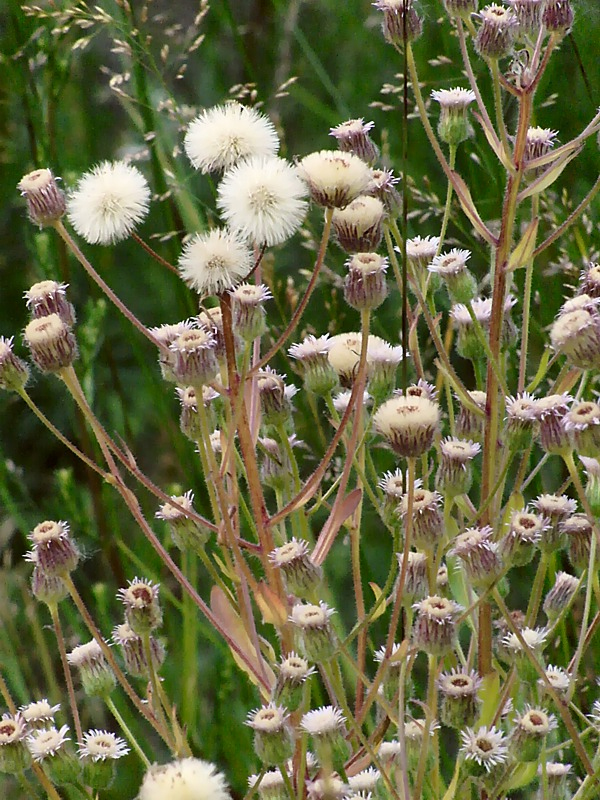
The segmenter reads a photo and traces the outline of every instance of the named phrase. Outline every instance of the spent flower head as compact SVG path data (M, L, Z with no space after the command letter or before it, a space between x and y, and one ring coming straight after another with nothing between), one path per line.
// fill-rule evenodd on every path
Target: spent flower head
M226 780L223 774L219 772L214 764L197 758L190 757L176 760L164 765L152 765L146 773L139 791L138 800L199 800L231 800Z
M206 233L196 234L185 244L179 260L179 270L183 280L202 297L207 295L218 294L234 287L247 277L252 267L252 251L237 233L227 229L216 228Z
M298 172L300 176L307 184L312 200L319 205L331 208L343 208L360 195L367 191L372 179L372 174L368 165L357 156L351 153L323 150L306 155L298 164Z
M374 126L374 122L366 122L361 118L348 120L330 129L330 135L337 140L338 146L341 151L353 153L367 163L374 163L379 155L379 151L369 134L371 130Z
M64 215L66 208L66 202L64 193L58 185L57 180L49 168L41 168L26 174L19 182L17 186L21 194L25 199L30 220L41 227L54 224Z

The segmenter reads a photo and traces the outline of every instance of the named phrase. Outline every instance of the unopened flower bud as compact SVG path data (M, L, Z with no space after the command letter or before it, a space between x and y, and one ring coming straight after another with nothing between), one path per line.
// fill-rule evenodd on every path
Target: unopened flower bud
M433 492L423 488L419 485L415 485L412 507L412 543L417 547L426 551L431 551L438 545L444 534L443 516L441 511L442 497L438 491ZM402 498L399 508L405 531L407 527L407 517L409 510L409 496L407 491Z
M476 587L487 587L498 578L502 570L502 563L498 553L498 544L492 541L492 529L488 526L481 528L472 527L467 529L455 538L450 554L459 557L464 565L468 580Z
M46 280L35 284L25 292L26 304L34 318L44 317L56 313L66 325L72 327L75 322L75 313L73 305L69 302L66 296L67 285L53 280Z
M78 669L85 693L89 696L96 696L103 697L109 694L116 685L116 678L103 653L102 649L95 639L87 643L76 647L67 655L67 662Z
M244 283L231 290L233 325L237 333L247 342L251 342L262 335L266 329L264 304L267 300L272 299L272 295L267 286Z
M440 118L438 124L438 133L441 140L452 146L456 146L469 137L471 131L467 115L468 106L475 101L475 95L473 91L460 88L456 88L448 90L433 90L431 97L440 104ZM466 301L457 299L457 303ZM468 300L475 296L474 292Z
M296 387L286 385L284 376L280 375L269 367L257 373L256 382L261 404L264 420L268 424L276 426L287 421L291 415L292 409L291 399L297 392Z
M521 762L529 762L536 761L539 757L548 733L557 726L555 717L538 708L527 708L524 713L518 715L510 739L511 752L516 759Z
M383 12L382 31L385 39L390 43L400 47L406 42L413 42L422 34L422 21L413 6L413 0L378 0L372 4Z
M473 726L478 716L480 701L478 696L481 680L475 672L452 669L448 672L441 673L437 682L440 695L440 718L443 724L460 730L466 725Z
M260 473L262 482L276 491L286 493L291 489L293 478L292 467L287 449L274 439L267 437L258 437L258 445L263 457L260 466ZM296 434L287 438L290 448L296 447L302 444L301 440L297 439Z
M308 661L292 652L282 659L278 667L277 679L273 693L274 700L291 711L295 711L301 703L303 695L303 687L308 678L315 673L314 667L310 667Z
M34 563L37 568L48 575L60 578L68 576L77 566L80 556L78 549L71 537L68 524L63 521L44 521L36 526L28 537L34 546L28 558Z
M581 369L597 369L600 365L600 316L595 305L591 305L561 312L554 322L550 331L551 344L555 351L565 356L570 363Z
M158 358L162 376L164 380L176 383L178 379L173 371L176 359L175 351L171 350L171 346L182 333L191 329L193 326L191 319L173 324L166 324L158 327L150 328L150 332L153 336L163 347L159 349L159 356Z
M472 469L471 462L481 449L480 445L472 441L467 441L452 437L448 437L440 442L440 463L436 476L436 487L441 494L452 497L468 493L472 484Z
M133 676L147 679L149 675L148 663L142 638L134 631L128 623L122 623L114 628L112 635L113 641L120 647L126 671ZM165 646L156 637L150 636L150 647L151 659L154 671L159 670L166 656Z
M377 160L379 153L377 146L372 140L369 133L374 126L373 122L364 123L364 119L360 118L346 121L330 129L330 135L336 139L340 150L346 152L350 152L356 155L368 164L372 164Z
M452 600L434 595L427 597L413 606L417 613L412 634L413 641L416 647L431 655L444 656L452 650L456 634L456 620L463 608Z
M306 658L315 663L320 663L329 659L334 655L336 647L336 638L330 620L334 610L329 608L322 600L318 605L304 604L296 604L292 609L290 620L295 629L300 649Z
M385 211L383 204L378 198L370 195L360 195L342 209L336 208L333 213L332 219L333 227L339 244L347 253L368 253L376 250L381 240L383 231L382 227Z
M569 605L580 586L580 580L574 576L560 570L556 575L554 586L548 592L544 600L543 609L547 616L550 623L553 624Z
M407 565L405 573L405 578L402 593L402 599L404 603L411 604L424 598L428 592L427 569L427 555L422 552L410 551L407 555ZM402 574L404 558L402 553L397 554L399 566L398 582Z
M38 368L43 372L56 372L71 365L78 355L76 340L71 330L56 313L32 320L26 327L24 331L24 339L30 350L32 359Z
M18 391L24 388L28 381L30 372L27 363L13 353L13 337L7 339L0 335L0 388L10 391Z
M409 458L415 458L427 452L432 445L434 437L439 427L440 417L440 410L437 404L423 397L419 398L399 396L391 399L382 404L375 414L373 419L375 430L386 438L392 448L398 455Z
M185 384L190 384L196 387L212 381L217 373L217 364L215 356L215 339L213 334L204 327L192 329L187 329L175 339L169 348L174 355L173 372L178 382Z
M574 15L570 0L547 0L542 19L544 25L549 33L554 33L562 35L566 35L572 27Z
M288 721L289 714L284 707L270 704L248 714L246 724L254 730L254 748L257 755L265 765L281 765L293 754L294 744L293 732Z
M516 24L516 19L514 13L511 9L495 4L491 4L482 9L477 15L481 21L475 41L475 47L478 53L485 58L494 59L499 59L509 54L514 39Z
M302 598L310 597L320 583L322 576L322 569L311 560L308 543L303 540L299 540L294 537L287 543L280 547L274 549L269 555L269 559L275 567L281 569L285 579L285 584L288 592Z
M388 265L387 259L376 254L363 252L352 256L346 263L348 271L344 283L344 296L349 305L358 310L375 309L385 300L388 292L385 273Z
M579 292L588 296L594 299L600 299L600 263L590 262L587 268L582 271L579 281Z
M478 390L474 390L466 392L473 404L482 413L478 413L464 402L460 396L458 396L460 407L456 422L456 433L460 438L467 439L482 444L484 435L486 397L486 393Z
M535 41L542 25L542 13L545 6L546 0L508 0L516 18L517 24L517 36L521 39L527 40L527 36Z
M29 217L33 223L42 227L54 224L64 215L66 208L66 202L64 193L59 187L50 169L44 168L29 173L22 178L17 187L26 201Z
M202 427L200 417L198 413L198 395L194 386L189 386L184 389L177 387L176 392L181 405L180 420L180 427L183 433L192 441L196 442L202 438ZM205 407L209 406L212 400L216 399L218 395L210 386L204 385L202 388L202 401Z
M193 505L194 493L190 490L183 495L170 497L181 509L170 503L164 503L155 514L156 518L164 520L168 525L174 542L178 548L184 551L189 548L196 549L204 547L210 536L210 530L188 515L185 511L195 511Z
M54 607L69 595L68 590L62 578L57 575L48 573L36 565L33 570L31 582L32 593L37 600L44 603L50 607Z
M128 581L128 586L119 590L117 596L125 606L125 613L126 621L137 634L143 636L159 627L162 623L162 613L158 599L159 585L136 577L132 581Z

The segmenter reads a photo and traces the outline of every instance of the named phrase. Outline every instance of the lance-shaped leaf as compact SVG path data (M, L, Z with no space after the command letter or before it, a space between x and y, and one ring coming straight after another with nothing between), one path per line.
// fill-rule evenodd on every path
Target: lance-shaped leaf
M266 698L268 698L263 682L259 681L258 676L262 677L271 689L275 683L275 676L271 668L262 656L256 649L244 627L242 620L233 607L220 587L214 586L211 591L211 610L223 629L236 645L244 654L246 660L243 659L231 648L232 655L236 663L249 677L252 682L259 688Z
M370 614L371 621L373 621L380 617L386 610L386 602L383 596L383 592L381 588L375 582L370 582L369 585L374 593L375 597L376 610Z
M517 202L520 203L526 198L542 192L551 185L560 175L570 161L578 155L582 148L581 146L573 152L568 153L550 166L546 171L521 192L517 197Z
M286 609L277 595L263 580L258 584L256 593L254 597L260 609L264 621L269 624L273 625L279 629L284 625L287 620L288 615Z
M493 130L488 128L481 117L477 112L473 112L473 116L477 119L483 130L489 145L501 163L510 174L514 175L516 171L508 153L506 153L505 149Z
M356 489L344 497L338 496L327 520L320 533L312 555L312 559L314 563L320 566L326 557L343 523L356 509L362 497L362 490Z
M470 192L465 182L458 173L452 171L452 184L464 212L477 232L491 245L497 245L497 240L483 222L477 211Z
M512 253L509 259L508 266L508 271L512 271L527 265L531 259L536 243L539 220L536 216L528 225L521 239Z

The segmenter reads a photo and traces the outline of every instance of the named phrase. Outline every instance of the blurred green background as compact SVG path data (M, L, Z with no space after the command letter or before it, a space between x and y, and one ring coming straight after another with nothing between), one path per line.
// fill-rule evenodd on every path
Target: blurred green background
M13 336L22 355L21 331L28 320L22 293L34 282L49 277L68 282L79 320L80 374L94 408L109 431L123 437L136 455L140 467L168 491L195 489L198 507L203 508L202 480L193 447L178 432L178 405L171 386L161 383L154 352L105 301L51 232L36 230L28 221L15 184L32 168L49 166L69 186L97 161L133 155L159 197L140 232L166 258L175 263L185 233L201 226L213 215L214 184L194 173L181 152L182 130L198 110L237 95L247 102L259 101L281 130L283 156L292 157L335 145L328 128L354 116L372 120L385 165L400 171L402 112L398 91L402 60L381 38L379 13L365 0L215 1L198 27L194 24L201 5L189 2L133 2L131 9L103 0L100 5L39 2L37 15L13 0L0 3L0 335ZM19 400L4 393L0 399L0 544L3 556L0 589L0 662L18 704L49 695L54 702L64 694L46 611L38 612L28 593L29 566L22 562L27 532L43 518L68 519L87 556L76 581L108 631L121 620L115 590L136 574L160 580L173 607L163 631L173 653L164 670L197 753L222 765L239 792L251 768L238 754L251 751L249 730L231 723L259 704L255 692L239 677L224 647L201 619L190 636L181 637L182 621L190 612L118 500L53 439ZM535 124L558 130L561 143L579 133L600 103L600 14L594 0L575 2L576 26L555 55L539 89ZM132 241L110 248L84 247L95 267L146 325L175 322L195 312L194 300L176 277L148 258ZM532 365L541 351L543 332L584 263L599 256L598 204L562 246L551 247L540 260L532 337ZM410 235L436 235L446 187L417 118L409 118ZM438 0L420 3L425 32L414 48L426 97L432 89L467 85L460 72L458 45ZM305 236L267 255L264 269L276 299L269 306L270 321L280 330L291 313L291 297L302 288L313 261L313 237L319 237L321 215L312 211ZM503 176L479 131L460 151L458 165L486 222L497 218L503 193ZM298 335L356 329L359 319L343 302L339 278L345 255L332 245L325 276ZM599 174L598 146L593 140L563 175L545 209L547 231L581 200ZM96 453L89 435L56 379L35 375L30 392L50 419L89 453ZM473 249L473 269L482 281L487 273L487 254L458 211L449 230L451 244ZM373 332L398 343L400 298L394 292L375 318ZM390 557L390 542L375 531L366 558L372 578L380 581ZM297 434L318 447L318 429L309 411L297 415ZM134 767L109 797L133 797L140 778ZM111 725L99 704L85 702L85 726ZM490 101L490 81L483 64L473 57L484 96ZM72 644L87 638L75 617L66 625ZM333 582L342 591L351 591L343 562ZM148 518L154 515L155 500L141 495ZM510 130L516 107L508 100L506 114ZM384 470L394 465L384 453L378 462ZM307 457L306 472L315 464Z

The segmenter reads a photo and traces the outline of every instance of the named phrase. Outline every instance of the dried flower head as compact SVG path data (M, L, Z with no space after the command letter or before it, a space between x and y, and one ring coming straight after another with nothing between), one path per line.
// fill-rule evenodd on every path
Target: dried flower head
M172 495L171 499L177 504L163 503L155 514L155 518L164 520L168 524L173 540L177 546L184 551L189 548L204 547L210 535L210 529L191 517L189 512L196 512L193 506L194 494L190 489L183 495Z
M42 168L26 174L19 182L17 187L26 201L29 218L33 223L42 227L54 224L65 214L66 204L64 193L59 187L56 179L50 169Z
M475 390L466 392L472 402L473 408L467 404L461 396L457 396L460 406L459 412L456 421L456 435L460 437L482 443L484 430L486 399L486 393L478 390ZM475 410L479 408L480 414Z
M459 557L464 564L468 578L476 586L487 586L498 578L502 570L502 563L498 553L498 544L492 540L492 530L490 526L485 526L480 528L476 527L467 528L464 532L458 535L454 541L450 554Z
M359 195L366 192L372 180L372 174L368 165L357 156L351 153L323 150L309 154L298 163L298 171L300 176L307 184L312 200L319 205L331 208L342 208L347 205Z
M462 744L460 750L464 754L466 759L474 762L478 767L483 768L488 774L494 767L506 762L508 755L508 749L506 745L506 736L494 726L489 727L483 726L476 731L469 727L465 731L461 731Z
M307 211L306 188L298 173L298 169L283 159L272 157L255 157L242 162L227 171L218 187L217 204L229 227L238 235L258 246L271 246L282 243L293 235L302 224Z
M75 189L70 193L67 203L67 212L69 220L78 234L89 243L107 245L123 240L143 221L149 211L150 191L147 181L137 168L123 161L111 162L106 160L81 177Z
M516 452L521 451L531 444L537 420L536 409L536 397L526 392L506 398L505 406L506 414L506 423L505 432L508 446Z
M63 521L53 521L47 520L36 525L28 536L34 547L26 559L31 561L41 570L48 575L56 577L68 576L77 566L80 556L79 550L71 537L68 524Z
M138 800L163 800L167 797L171 800L230 800L230 796L224 775L218 771L214 764L192 757L172 761L165 765L154 765L150 767L144 778L138 794Z
M542 13L545 6L546 0L507 0L511 7L516 17L518 27L517 34L521 39L528 37L537 37L542 24Z
M585 514L575 514L563 520L560 524L561 531L567 538L569 559L572 565L578 569L585 569L588 565L590 554L592 538L594 534L593 526L591 522Z
M375 414L373 420L375 430L386 438L394 451L404 457L414 458L424 454L431 446L440 422L440 410L438 405L425 397L411 397L399 396L391 399L382 404Z
M369 134L374 126L373 122L366 122L361 118L346 121L330 129L330 135L336 139L340 150L346 152L350 152L356 155L367 163L372 164L378 159L379 151Z
M418 551L410 551L407 555L407 563L402 594L403 603L407 604L411 604L424 598L428 592L428 584L427 567L428 559L426 553ZM404 553L398 553L399 575L398 582L403 571Z
M413 628L412 637L416 647L423 650L429 654L439 656L444 655L451 651L456 637L456 620L463 608L452 600L434 595L428 597L412 605L417 613Z
M422 21L413 6L413 0L376 0L372 5L383 12L382 30L385 40L397 46L402 46L405 42L412 42L420 36L422 31Z
M471 15L478 10L478 0L443 0L444 6L449 16L461 18L465 20L470 19Z
M385 214L385 209L381 200L374 196L364 194L357 197L342 209L334 208L332 219L333 227L339 244L347 253L367 253L375 251L380 243L383 231L382 226Z
M579 281L579 292L597 300L600 299L600 263L590 262L587 268L582 271Z
M477 51L481 56L491 59L498 59L508 54L514 39L517 23L516 17L512 9L494 4L490 4L475 15L480 18L481 24L476 35L475 46Z
M358 310L375 309L384 301L387 295L387 287L385 275L388 264L387 259L375 253L367 252L361 252L354 255L345 263L348 271L344 283L344 296L349 305Z
M274 157L279 150L279 139L273 123L256 109L244 106L237 102L231 102L224 105L213 107L205 110L189 124L184 141L184 149L192 165L203 173L225 170L231 168L241 160L253 157Z
M208 295L219 294L237 285L248 275L252 267L252 252L236 232L226 229L213 229L207 233L197 234L186 243L179 260L179 270L183 280L202 297Z
M266 329L264 304L267 300L272 299L272 295L268 287L263 284L242 283L230 291L233 321L233 325L237 333L246 341L252 341L262 335Z
M66 325L71 326L75 323L75 313L72 304L67 300L66 291L69 285L52 280L44 280L33 285L25 293L26 304L34 318L42 317L56 313Z
M52 314L39 318L33 319L26 327L23 334L24 339L30 351L32 359L38 368L43 372L58 372L62 369L71 365L78 355L76 340L69 326L56 314Z

